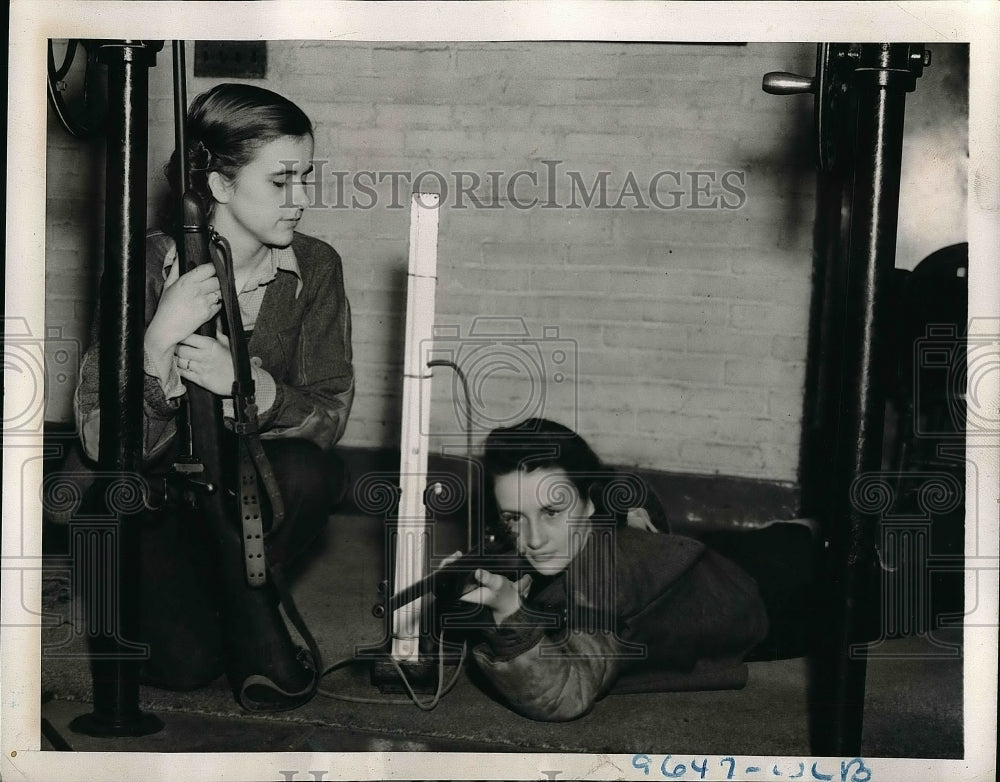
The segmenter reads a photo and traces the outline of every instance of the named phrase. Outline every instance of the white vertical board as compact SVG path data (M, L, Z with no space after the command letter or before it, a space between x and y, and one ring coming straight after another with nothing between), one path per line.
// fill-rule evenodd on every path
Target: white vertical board
M425 356L432 342L435 309L439 195L415 193L411 200L407 305L405 339L400 478L401 497L398 509L394 591L398 591L423 578L426 553L426 516L423 499L427 473L431 374ZM398 660L417 661L420 626L421 599L397 609L393 617L392 656Z

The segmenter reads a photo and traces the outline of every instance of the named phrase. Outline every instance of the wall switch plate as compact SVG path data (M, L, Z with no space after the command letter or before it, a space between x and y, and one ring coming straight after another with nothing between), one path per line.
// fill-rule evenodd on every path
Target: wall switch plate
M267 56L266 41L195 41L194 77L217 77L262 78L266 77Z

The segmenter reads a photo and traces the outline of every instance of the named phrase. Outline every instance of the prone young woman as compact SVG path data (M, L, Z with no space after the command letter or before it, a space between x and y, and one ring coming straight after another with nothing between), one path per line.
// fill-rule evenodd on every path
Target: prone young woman
M556 422L532 418L515 426L493 430L486 439L483 455L487 489L492 491L496 516L486 519L531 568L516 580L480 569L474 574L478 585L460 599L486 607L493 621L481 623L474 633L473 661L502 699L514 710L532 719L554 721L578 719L627 677L659 689L703 689L741 686L746 676L743 656L767 635L768 619L755 582L740 568L694 539L656 531L642 512L617 494L624 488L579 435Z

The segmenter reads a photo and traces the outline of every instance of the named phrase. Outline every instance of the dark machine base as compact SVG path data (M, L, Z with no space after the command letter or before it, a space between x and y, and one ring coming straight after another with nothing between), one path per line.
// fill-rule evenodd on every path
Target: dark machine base
M437 660L421 660L415 663L410 661L396 661L413 691L420 694L434 694L440 686L438 672L439 666ZM373 660L371 668L371 682L384 694L408 694L408 691L392 661L388 657ZM446 667L445 675L450 676L450 671Z
M69 727L72 732L93 737L139 737L153 734L162 730L164 726L162 720L152 714L139 711L126 719L107 719L94 712L80 716L72 720Z

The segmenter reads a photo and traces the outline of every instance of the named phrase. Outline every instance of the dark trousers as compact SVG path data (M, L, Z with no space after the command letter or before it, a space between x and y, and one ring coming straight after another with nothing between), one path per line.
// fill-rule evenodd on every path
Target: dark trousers
M228 670L237 679L257 663L252 659L234 664L233 655L253 655L256 648L266 657L272 640L276 598L273 589L253 588L239 581L239 568L220 567L220 557L243 557L238 536L220 546L207 521L198 511L150 511L141 532L140 637L150 647L149 657L143 665L143 681L168 689L191 690L206 685ZM285 522L267 539L266 554L269 567L279 567L288 578L324 527L328 517L344 495L348 481L345 463L334 453L302 439L263 440L264 449L273 468L285 508ZM237 524L237 507L233 499L233 526Z

